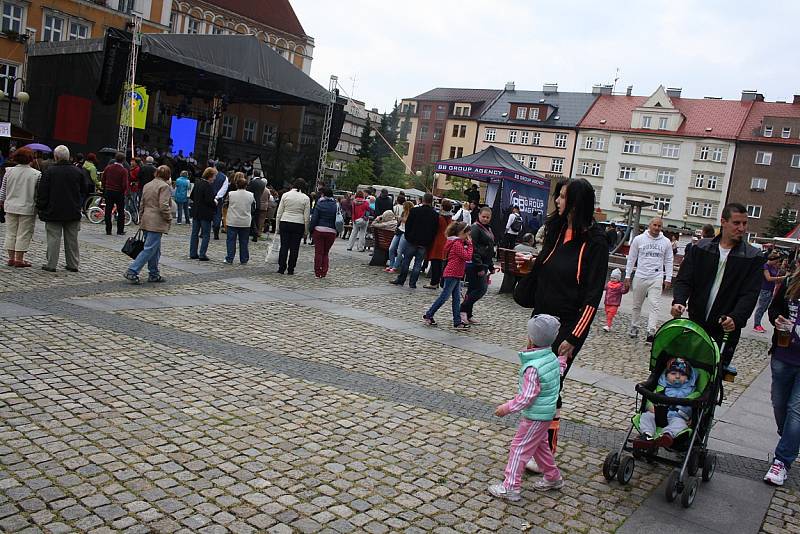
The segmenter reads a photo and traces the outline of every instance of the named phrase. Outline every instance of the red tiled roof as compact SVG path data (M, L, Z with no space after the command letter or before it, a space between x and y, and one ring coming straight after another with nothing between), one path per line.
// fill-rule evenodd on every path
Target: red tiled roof
M208 2L261 23L297 36L307 36L294 11L289 0L205 0Z
M752 105L750 101L746 102L727 100L705 99L671 98L672 103L684 116L684 120L680 128L675 132L659 130L631 128L632 111L646 102L648 97L634 96L602 95L595 102L578 127L597 129L666 135L731 139L737 138Z
M791 138L785 139L780 137L780 131L773 132L773 137L768 138L761 136L761 130L762 122L765 117L775 117L800 119L800 104L769 102L754 102L742 129L739 139L747 141L755 141L768 143L781 144L800 145L800 140L797 130L793 128Z

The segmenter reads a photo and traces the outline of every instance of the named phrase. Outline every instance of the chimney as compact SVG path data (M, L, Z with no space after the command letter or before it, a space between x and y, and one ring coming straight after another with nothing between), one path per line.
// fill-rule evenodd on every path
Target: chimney
M757 100L758 93L757 90L742 90L741 97L741 101L753 101Z
M793 96L793 104L800 104L800 94L797 94Z
M607 85L597 84L592 86L592 94L605 95L611 95L613 87L612 85Z
M682 88L667 88L666 91L668 97L673 98L680 98L681 94Z
M634 85L628 85L626 91L626 96L632 96L633 86Z
M547 83L543 85L543 92L546 94L558 93L558 84L556 83Z
M505 91L515 91L515 83L514 81L510 81L506 83L505 87Z

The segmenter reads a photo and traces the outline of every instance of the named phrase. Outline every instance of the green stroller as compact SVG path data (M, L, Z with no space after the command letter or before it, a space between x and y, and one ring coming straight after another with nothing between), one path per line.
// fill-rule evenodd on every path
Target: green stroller
M647 380L636 385L638 411L631 419L631 425L626 437L619 449L608 454L603 465L603 475L609 482L616 478L620 484L626 485L632 478L636 460L645 460L650 463L659 463L675 467L668 479L665 494L667 502L672 502L680 495L682 505L687 508L693 504L700 482L697 471L702 470L701 477L704 482L711 481L716 468L717 458L707 447L717 405L721 404L723 397L722 380L727 371L720 362L720 348L698 324L687 319L675 319L667 322L657 331L652 346L649 366L651 373ZM636 436L632 436L634 429L639 432L641 414L650 404L654 407L658 438L667 423L667 412L670 406L692 406L692 416L687 428L675 436L669 448L670 455L659 454L658 447L644 449L633 447ZM668 397L661 392L658 382L668 360L679 355L689 361L697 374L694 391L685 398Z

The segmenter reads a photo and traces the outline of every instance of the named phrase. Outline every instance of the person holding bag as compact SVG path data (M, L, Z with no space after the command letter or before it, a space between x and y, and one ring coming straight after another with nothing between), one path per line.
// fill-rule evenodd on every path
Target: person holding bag
M145 185L142 191L142 197L140 209L140 228L144 235L144 248L131 263L123 276L133 284L140 284L139 273L147 263L149 273L148 282L155 283L165 282L159 271L159 265L162 235L169 231L172 218L171 211L171 204L172 192L169 183L171 172L169 166L163 165L157 169L154 179Z

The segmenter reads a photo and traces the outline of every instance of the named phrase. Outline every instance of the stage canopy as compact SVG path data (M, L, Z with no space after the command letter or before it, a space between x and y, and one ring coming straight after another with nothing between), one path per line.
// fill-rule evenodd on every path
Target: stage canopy
M498 183L502 180L512 180L541 187L549 188L549 180L541 174L522 165L508 152L490 145L489 147L480 152L459 158L440 161L436 163L436 172L485 182Z

